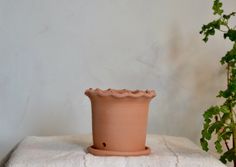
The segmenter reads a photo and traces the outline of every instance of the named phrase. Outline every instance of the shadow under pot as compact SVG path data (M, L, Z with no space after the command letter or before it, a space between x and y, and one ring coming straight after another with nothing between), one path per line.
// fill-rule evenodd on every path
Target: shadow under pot
M90 88L85 91L85 94L90 98L92 109L92 123L93 145L88 148L88 152L94 155L107 156L131 156L146 155L150 153L150 147L145 146L146 140L146 132L148 116L149 104L152 98L156 96L155 91L151 90L141 91L143 90L136 90L134 91L122 89L123 90L106 89L108 90L94 89Z

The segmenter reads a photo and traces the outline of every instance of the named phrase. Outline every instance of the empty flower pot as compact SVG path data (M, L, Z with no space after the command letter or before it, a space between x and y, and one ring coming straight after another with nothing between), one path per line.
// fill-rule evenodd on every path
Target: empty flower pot
M146 155L150 153L150 149L145 146L146 138L146 132L148 116L149 104L152 98L156 96L155 91L151 90L142 91L140 90L133 91L124 89L122 90L106 89L108 90L94 89L90 88L85 91L85 94L90 98L92 109L92 125L93 141L93 145L88 148L88 150L91 154L104 156L109 155L131 156L142 155Z

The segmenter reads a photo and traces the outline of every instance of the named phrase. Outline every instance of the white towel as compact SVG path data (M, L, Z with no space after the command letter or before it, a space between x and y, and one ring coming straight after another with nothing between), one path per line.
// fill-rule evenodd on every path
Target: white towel
M159 135L147 135L147 144L151 149L151 154L147 156L128 157L118 156L107 156L109 157L95 156L87 153L87 147L91 145L91 135L80 135L78 136L64 136L42 137L33 137L35 136L28 137L22 141L15 151L12 153L11 157L6 166L9 167L226 167L221 162L200 149L197 145L194 144L188 139L180 137L165 136Z

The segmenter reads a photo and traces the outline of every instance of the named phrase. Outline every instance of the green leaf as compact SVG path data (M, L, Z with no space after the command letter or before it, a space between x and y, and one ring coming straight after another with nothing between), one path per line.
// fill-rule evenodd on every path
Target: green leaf
M231 149L227 151L220 157L220 161L225 164L226 164L228 160L230 162L235 159L236 159L234 152L234 151L235 150Z
M210 108L203 114L205 123L204 124L204 129L202 131L202 137L203 135L206 139L210 140L211 136L211 134L214 130L218 128L219 124L218 126L217 123L214 122L214 123L210 125L211 119L212 119L214 115L218 114L220 111L218 106L214 106L216 107L212 107Z
M214 35L215 33L215 29L211 28L213 29L209 29L208 31L209 35Z
M229 52L228 51L224 57L222 57L221 62L222 64L227 63L234 59L233 55L229 54L231 53Z
M229 32L224 33L224 38L228 38L227 37L232 41L236 41L236 30L231 29L229 30L227 31Z
M215 147L218 153L222 153L223 151L222 146L219 140L218 140L214 143L215 145Z
M236 83L229 83L228 87L228 91L233 92L235 92L236 90Z
M227 125L227 128L229 128L231 132L232 130L232 133L235 129L235 123L231 122L228 127Z
M227 89L224 91L221 90L217 96L218 97L222 97L227 98L231 96L233 94Z
M222 133L220 137L224 140L229 140L231 138L232 134L232 132L230 131L226 131Z
M223 154L220 158L220 161L225 164L227 163L227 155Z
M223 17L224 19L229 20L231 16L235 16L235 12L233 12L227 15L224 14Z
M206 25L203 25L201 30L200 33L200 34L204 34L204 36L203 41L207 42L208 40L208 36L211 35L211 36L215 34L215 29L218 29L219 30L222 23L221 19L217 19L219 20L214 20Z
M204 37L203 40L205 42L209 41L208 40L208 37Z
M225 122L230 119L230 113L224 113L221 119L222 122Z
M225 114L230 113L230 111L228 107L228 106L223 105L220 107L220 111Z
M223 6L222 2L221 2L218 0L214 0L214 3L212 8L214 12L214 15L219 14L217 15L221 15L223 12L222 6Z
M236 48L234 43L234 47L229 51L228 51L224 57L222 57L221 62L222 64L232 62L236 60Z
M221 121L216 121L218 122L214 122L208 129L208 133L212 134L215 130L216 134L224 125Z
M205 124L204 125L208 125L209 126L210 121L211 123L211 119L207 118L205 120L204 118ZM204 126L204 127L205 127L206 126Z
M208 130L207 128L205 129L203 129L201 133L203 138L207 139L205 140L210 140L211 138L211 134Z
M236 76L236 68L233 68L232 71L232 75L235 76Z
M201 145L203 150L208 151L209 150L208 146L208 142L203 138L201 138L200 141Z

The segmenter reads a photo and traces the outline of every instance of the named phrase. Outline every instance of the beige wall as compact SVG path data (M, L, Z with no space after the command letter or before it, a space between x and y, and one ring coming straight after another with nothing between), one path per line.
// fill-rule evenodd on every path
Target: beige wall
M88 99L83 93L87 87L142 89L151 88L156 90L158 95L151 105L149 119L149 133L155 133L182 136L186 136L198 144L202 122L202 113L209 105L217 103L215 97L219 88L224 88L224 70L220 68L219 59L229 47L228 43L222 42L220 37L216 37L206 45L202 41L198 33L202 24L211 19L211 2L204 0L193 1L187 0L114 0L88 1L76 0L44 0L36 1L24 0L20 1L14 0L0 0L0 159L18 142L27 135L56 135L82 133L91 133L90 105ZM227 10L231 11L236 5L235 1L231 0L226 3Z

